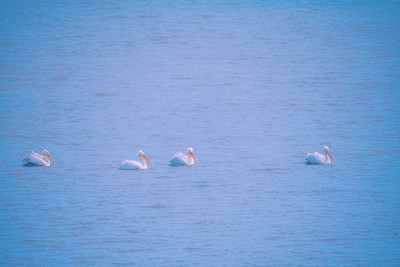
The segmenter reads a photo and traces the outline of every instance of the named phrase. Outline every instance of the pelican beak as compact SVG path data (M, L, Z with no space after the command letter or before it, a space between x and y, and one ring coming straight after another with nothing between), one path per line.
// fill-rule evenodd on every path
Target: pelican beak
M198 160L196 159L192 153L188 153L190 157L191 157L199 164Z
M149 159L145 156L141 156L141 158L145 160L152 166L154 165L148 160Z
M56 164L52 158L48 155L45 155L45 157L46 157L54 163L52 164Z
M336 163L335 159L334 158L330 152L329 151L325 153Z

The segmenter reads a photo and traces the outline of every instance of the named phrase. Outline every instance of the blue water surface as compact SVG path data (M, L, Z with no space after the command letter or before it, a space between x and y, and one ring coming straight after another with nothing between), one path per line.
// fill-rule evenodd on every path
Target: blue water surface
M0 5L0 265L9 266L386 266L400 266L400 2L394 1L50 1L4 0ZM50 167L25 168L22 161L32 150L39 152L48 149L57 164ZM117 168L124 159L136 159L138 150L143 150L155 166L145 171L122 171ZM321 151L327 144L338 163L328 166L310 166L305 164L306 152ZM190 167L175 168L167 164L174 152L184 152L190 145L200 164Z

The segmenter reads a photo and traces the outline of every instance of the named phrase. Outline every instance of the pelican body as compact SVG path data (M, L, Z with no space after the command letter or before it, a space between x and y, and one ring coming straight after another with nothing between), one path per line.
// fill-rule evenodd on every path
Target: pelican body
M54 165L55 164L54 160L51 158L50 154L47 150L43 150L42 155L32 151L30 155L23 160L26 163L23 165L28 166L45 166L47 167L51 165L51 161Z
M180 152L176 153L169 161L171 166L193 166L195 160L198 164L199 163L197 159L194 157L193 152L193 148L189 147L186 152L187 152L189 156L185 155Z
M324 151L325 155L323 155L319 153L316 152L307 154L306 160L308 164L317 165L330 165L331 163L331 158L336 164L336 162L334 158L330 152L328 147L326 146L324 146Z
M148 168L146 161L151 165L153 165L145 155L143 151L139 151L138 153L138 157L143 161L142 163L137 161L131 160L126 160L122 162L119 168L119 169L124 170L136 170L140 169L143 170Z

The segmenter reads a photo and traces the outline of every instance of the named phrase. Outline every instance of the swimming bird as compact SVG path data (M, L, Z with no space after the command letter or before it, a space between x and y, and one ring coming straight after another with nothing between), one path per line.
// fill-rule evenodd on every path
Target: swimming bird
M54 160L51 158L50 154L47 150L43 150L42 155L32 151L30 155L23 160L26 163L23 165L28 166L50 166L50 161L54 163L55 164Z
M153 165L145 155L143 151L139 151L137 155L138 155L139 158L143 160L143 163L137 161L131 160L126 160L122 162L119 168L119 169L126 170L136 170L141 169L143 170L148 168L146 161L152 166L154 166Z
M307 154L306 160L308 164L319 165L327 165L331 164L330 158L331 159L336 163L335 159L334 158L330 152L328 146L324 146L324 152L326 155L327 156L318 153L316 152Z
M194 157L193 152L193 148L189 147L188 147L186 151L187 152L189 156L187 156L183 154L180 152L176 153L169 161L171 166L193 166L194 164L194 160L198 163L199 163L197 159Z

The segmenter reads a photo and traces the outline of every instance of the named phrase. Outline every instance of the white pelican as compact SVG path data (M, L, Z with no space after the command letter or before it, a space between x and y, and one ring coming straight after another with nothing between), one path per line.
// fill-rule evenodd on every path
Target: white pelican
M330 158L331 159L336 163L335 159L334 158L330 152L328 147L326 146L324 146L324 152L326 155L327 156L318 153L316 152L312 153L308 153L307 156L306 160L308 164L319 165L327 165L331 164Z
M198 163L199 163L197 159L194 157L193 152L193 148L189 147L188 147L186 152L188 153L189 157L185 155L184 155L180 152L176 153L170 160L170 165L175 166L190 166L194 165L194 160Z
M55 164L48 151L47 150L43 150L42 155L39 154L32 151L30 155L23 160L25 162L25 166L50 166L50 161L54 163Z
M122 162L119 168L119 169L126 170L136 170L141 169L143 170L148 168L146 161L151 165L153 166L153 165L148 159L145 155L143 151L139 151L137 155L138 155L139 159L140 157L143 161L143 163L137 162L139 161L130 160L126 160Z

